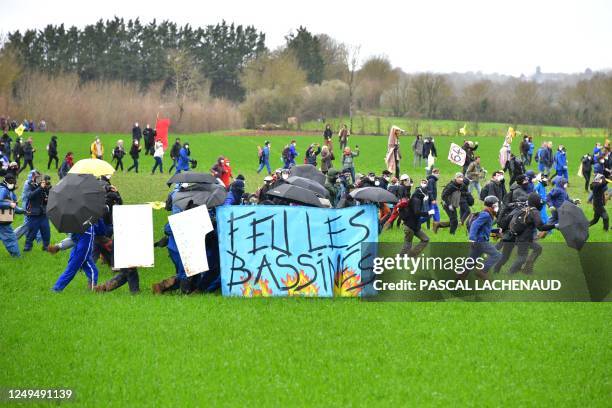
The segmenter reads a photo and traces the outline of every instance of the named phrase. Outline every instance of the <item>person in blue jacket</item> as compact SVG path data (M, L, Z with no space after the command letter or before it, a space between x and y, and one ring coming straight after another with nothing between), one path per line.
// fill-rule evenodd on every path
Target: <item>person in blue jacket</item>
M547 223L548 219L547 207L546 203L547 199L547 194L546 187L548 183L546 176L540 173L534 178L535 184L535 192L537 192L542 200L543 204L540 210L540 216L543 223Z
M568 201L577 204L581 202L578 199L574 200L570 199L567 192L568 180L562 177L557 177L555 183L555 187L547 194L546 202L552 212L551 216L548 223L553 224L558 223L558 215L556 210L566 201Z
M224 202L224 205L240 205L245 189L244 176L238 175L237 179L230 185L229 191Z
M258 175L265 166L269 175L271 175L271 169L269 161L270 155L270 142L265 140L263 148L261 150L261 154L259 158L259 166L257 171Z
M8 217L10 211L19 214L23 214L24 210L17 205L17 198L14 192L16 188L16 176L12 174L7 174L0 186L0 212ZM16 257L20 257L20 252L16 235L12 227L12 221L4 220L6 221L0 221L0 239L11 256Z
M484 263L482 270L477 271L476 274L481 278L488 279L488 270L496 264L501 257L501 253L489 242L492 226L496 218L496 215L499 209L499 199L494 196L486 196L484 202L485 208L481 211L477 217L472 223L469 230L469 239L471 247L469 258L475 259L486 253L487 257Z
M560 145L554 157L556 175L560 176L568 180L569 180L567 161L566 153L564 145Z
M68 263L66 268L57 280L52 289L56 292L61 292L72 280L78 271L82 269L86 275L88 280L88 289L92 289L97 284L98 276L98 270L92 256L94 247L95 235L105 235L104 222L100 219L95 225L89 225L83 233L74 233L71 238L76 244L72 249L70 254Z
M289 154L288 156L289 164L288 168L295 166L296 162L295 161L296 158L299 154L296 149L296 141L294 140L293 139L289 147Z
M176 167L176 173L179 173L183 171L188 171L191 160L190 157L190 153L189 144L185 143L181 149L180 149Z

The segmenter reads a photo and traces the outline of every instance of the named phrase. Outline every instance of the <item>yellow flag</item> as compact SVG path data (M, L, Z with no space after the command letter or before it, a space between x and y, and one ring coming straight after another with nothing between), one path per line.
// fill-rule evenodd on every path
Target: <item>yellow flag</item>
M467 129L466 131L467 126L464 122L464 125L461 129L460 127L459 133L465 136L467 131Z
M24 125L22 123L20 126L15 129L15 133L20 137L21 137L25 129Z
M165 202L156 201L155 202L151 202L147 203L150 204L153 208L155 210L160 210L165 208Z

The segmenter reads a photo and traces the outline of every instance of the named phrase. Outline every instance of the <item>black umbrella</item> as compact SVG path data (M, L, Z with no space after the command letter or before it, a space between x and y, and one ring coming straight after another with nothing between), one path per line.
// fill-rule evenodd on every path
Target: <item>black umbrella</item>
M174 175L167 181L167 185L179 183L201 183L212 184L216 182L216 179L211 174L205 173L186 171L188 172L182 172Z
M311 180L303 177L295 176L290 176L286 181L290 184L305 188L313 192L322 197L328 197L329 193L327 189L316 181Z
M291 201L312 206L320 207L324 206L315 193L307 189L286 183L268 190L267 195L282 198Z
M589 222L584 213L579 207L569 201L565 201L558 210L558 228L564 237L566 242L569 247L580 250L588 239L589 235Z
M326 177L325 175L318 170L315 166L308 164L303 165L298 165L291 167L290 172L290 176L296 176L301 177L315 181L324 186Z
M397 197L392 193L382 188L378 187L365 187L361 188L357 188L350 192L350 196L356 200L383 203L397 203L398 201Z
M61 181L50 190L47 208L47 215L58 231L66 233L81 233L86 230L88 223L96 223L99 218L103 216L106 210L105 195L105 190L103 184L98 181L93 175L87 174L68 174Z
M208 189L196 189L184 191L180 191L175 194L173 200L173 204L184 211L190 202L196 205L206 205L208 209L215 207L224 203L227 193L223 187L218 185L209 185L212 187Z

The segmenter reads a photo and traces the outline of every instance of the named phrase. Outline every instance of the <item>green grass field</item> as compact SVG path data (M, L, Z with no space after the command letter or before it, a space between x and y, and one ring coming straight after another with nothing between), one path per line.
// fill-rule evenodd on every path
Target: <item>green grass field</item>
M411 134L418 132L425 135L442 136L457 136L459 129L466 124L470 135L501 137L505 135L509 126L513 126L517 130L533 136L548 138L557 137L596 137L600 138L609 137L609 130L598 128L579 128L544 125L509 124L505 123L483 122L478 123L466 121L419 119L400 117L365 115L356 115L353 119L353 133L373 135L387 134L392 125L396 125ZM300 125L301 129L311 131L323 131L324 125L318 121L309 121ZM328 118L327 122L331 124L333 129L337 132L341 125L349 123L349 117Z
M77 406L153 406L252 405L294 406L351 405L454 405L483 406L514 405L608 406L612 390L609 369L612 359L609 303L372 303L351 299L242 299L217 296L153 296L149 291L151 284L174 273L165 249L156 249L156 267L140 271L142 295L130 296L125 288L100 296L87 291L85 277L80 273L61 295L49 290L66 265L68 252L52 256L37 248L20 259L10 259L3 247L0 251L0 308L2 329L0 339L0 387L38 388L65 387L74 389ZM230 158L235 175L243 173L247 180L247 191L254 191L264 178L255 172L257 164L256 146L267 138L263 136L228 136L210 134L180 136L189 142L199 170L206 171L221 153ZM113 180L128 204L165 200L167 174L150 176L153 158L142 156L140 174L115 173ZM349 143L362 149L356 163L358 172L382 171L387 137L354 136ZM558 137L553 142L567 145L571 179L570 194L586 202L582 179L576 176L579 160L600 138ZM58 134L60 155L71 149L77 159L86 157L94 134ZM496 169L500 138L479 138L484 167L490 171ZM445 160L449 143L461 138L436 137L443 186L458 168ZM46 169L46 146L51 134L34 133L37 167ZM404 157L403 170L417 179L425 174L424 168L413 168L408 139L402 142ZM280 150L292 137L271 136L273 165L280 166ZM463 228L454 237L444 231L432 237L433 242L467 240ZM131 139L126 135L101 135L108 159L116 139ZM168 213L154 211L155 237L159 238ZM605 242L611 240L599 224L591 229L591 240ZM298 136L298 146L301 156L310 142L323 140L321 136ZM382 241L400 242L404 236L397 229L384 233ZM107 266L101 266L100 281L113 276ZM562 241L558 232L546 240ZM585 212L589 218L593 210L584 203ZM52 242L64 236L54 231Z

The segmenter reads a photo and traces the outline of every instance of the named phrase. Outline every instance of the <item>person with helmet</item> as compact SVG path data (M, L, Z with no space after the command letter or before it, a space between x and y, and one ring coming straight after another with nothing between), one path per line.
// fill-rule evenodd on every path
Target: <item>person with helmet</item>
M12 174L7 174L1 184L0 182L0 239L11 256L18 257L21 255L19 249L17 237L12 227L12 225L14 214L22 214L26 212L23 209L17 205L17 198L14 191L17 183L16 176Z
M469 258L475 259L484 254L488 255L482 269L476 272L477 276L483 279L488 279L488 270L495 265L501 257L501 253L489 242L492 226L496 218L500 203L498 198L494 196L487 196L484 201L485 208L479 213L477 217L472 223L469 230L469 240L471 243L471 248Z

